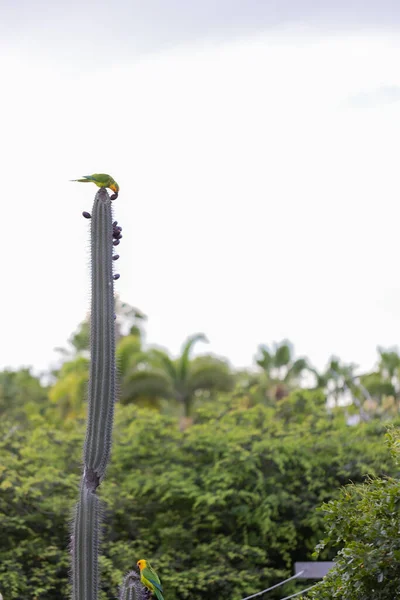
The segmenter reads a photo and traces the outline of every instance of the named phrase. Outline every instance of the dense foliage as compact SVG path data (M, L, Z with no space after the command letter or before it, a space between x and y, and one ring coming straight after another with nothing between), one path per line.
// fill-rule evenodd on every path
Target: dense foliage
M329 600L333 599L348 600L392 600L400 596L400 481L391 477L384 478L371 478L362 484L351 484L342 489L338 499L322 505L321 511L325 514L326 534L324 539L318 546L318 550L323 550L327 544L341 548L338 553L335 567L318 587L310 593L310 597L319 600ZM400 452L399 434L392 433L389 437L392 451L398 461Z
M385 428L378 422L348 427L341 411L329 416L326 411L323 393L296 391L273 408L259 404L248 409L242 398L220 398L218 403L210 402L197 411L195 425L181 432L175 418L132 406L118 406L113 455L102 497L105 504L105 532L103 544L103 599L115 597L117 585L140 556L150 556L162 576L167 599L238 599L291 575L294 561L309 559L323 532L323 516L314 509L337 495L340 486L349 482L363 482L366 474L395 474L395 468L382 443ZM56 599L67 596L69 517L74 502L78 483L83 427L75 427L70 421L56 428L50 418L33 412L23 427L14 427L11 421L3 420L0 429L0 520L2 524L0 543L0 589L6 598ZM299 589L299 585L289 584L284 590ZM282 597L271 593L270 598Z
M356 375L356 367L332 356L325 371L319 374L305 358L295 358L291 344L285 340L271 348L259 346L254 368L234 373L226 360L207 355L192 357L193 345L206 340L202 334L189 337L177 359L157 348L145 347L143 327L144 313L117 301L117 349L119 392L112 459L101 494L104 510L104 536L102 544L102 600L116 597L118 585L140 557L150 558L162 578L166 600L205 600L211 598L238 600L293 575L294 562L314 559L327 560L336 558L337 568L307 596L318 600L337 598L345 600L391 600L399 594L399 503L398 465L387 450L384 440L388 424L399 424L400 358L397 351L380 349L377 365L373 372ZM57 600L68 596L70 522L80 475L88 374L88 325L86 320L70 339L70 349L62 351L63 361L47 388L27 369L0 372L0 591L6 599ZM273 600L308 586L308 582L293 581L267 595ZM389 440L392 453L397 455L399 444L394 428ZM300 388L304 375L308 376L309 389Z

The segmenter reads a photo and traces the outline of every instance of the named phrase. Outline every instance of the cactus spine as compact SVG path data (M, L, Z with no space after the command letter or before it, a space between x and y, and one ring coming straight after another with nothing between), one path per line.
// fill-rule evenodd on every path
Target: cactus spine
M96 193L91 216L91 257L92 277L90 361L90 372L88 396L88 411L87 428L84 449L84 470L81 482L79 499L76 506L72 537L72 600L97 600L99 587L98 566L100 516L99 501L96 495L96 490L104 476L110 454L115 396L115 349L113 275L112 271L113 257L113 231L111 201L107 192L102 188Z

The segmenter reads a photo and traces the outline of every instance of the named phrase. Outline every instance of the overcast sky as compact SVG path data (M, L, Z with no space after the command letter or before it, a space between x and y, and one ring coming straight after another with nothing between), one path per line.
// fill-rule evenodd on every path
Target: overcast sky
M177 353L185 337L201 330L211 339L207 350L228 357L235 366L251 365L258 344L288 339L320 369L333 353L366 369L374 365L377 345L394 346L400 341L399 229L400 51L400 2L376 1L169 0L101 3L0 2L0 160L3 176L2 226L3 290L1 297L0 368L28 365L43 371L57 358L53 347L62 346L89 309L89 223L79 215L91 207L95 186L70 183L70 179L94 172L110 172L122 187L114 212L124 229L116 288L122 299L148 314L147 340Z

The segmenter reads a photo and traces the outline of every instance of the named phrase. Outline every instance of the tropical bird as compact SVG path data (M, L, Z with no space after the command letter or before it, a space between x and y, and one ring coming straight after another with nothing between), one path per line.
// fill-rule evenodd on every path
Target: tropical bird
M136 563L140 570L141 580L142 584L152 592L156 596L157 600L164 600L162 592L163 592L159 577L150 564L147 560L141 559Z
M92 182L99 187L102 188L102 187L111 189L115 193L111 197L112 200L118 198L119 186L116 182L110 175L106 174L91 174L93 175L84 176L80 179L72 180L70 181L81 182Z

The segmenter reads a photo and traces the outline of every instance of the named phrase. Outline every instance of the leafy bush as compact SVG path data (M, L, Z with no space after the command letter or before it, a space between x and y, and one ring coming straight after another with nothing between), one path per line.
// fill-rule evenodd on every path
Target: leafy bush
M384 478L370 478L363 484L351 484L342 489L338 499L325 504L321 509L325 514L325 521L327 528L327 535L319 545L318 550L324 549L328 544L332 546L342 546L336 558L336 567L309 596L319 600L339 598L343 600L392 600L400 596L400 481L391 477ZM393 431L388 436L389 447L398 464L400 442L400 434Z

